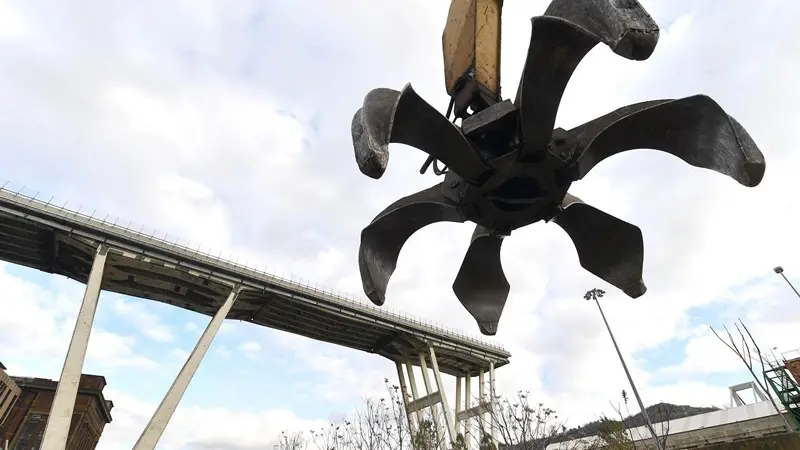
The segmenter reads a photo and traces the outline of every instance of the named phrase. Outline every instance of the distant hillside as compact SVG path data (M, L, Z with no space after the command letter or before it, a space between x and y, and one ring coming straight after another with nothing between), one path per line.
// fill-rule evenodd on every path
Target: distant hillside
M662 422L702 414L719 410L719 408L713 407L696 407L685 405L676 405L668 403L659 403L646 408L646 410L651 420L656 427L657 433L661 429L656 424ZM534 443L533 446L524 445L524 448L544 448L547 444L567 441L584 437L593 436L599 434L601 423L599 419L576 428L569 429L562 435L547 442L542 442ZM645 421L641 412L634 415L626 417L624 421L626 428L633 428L645 425ZM512 448L501 446L501 450L515 450ZM619 420L619 417L607 417L612 420Z
M719 408L713 407L695 407L687 405L676 405L668 403L659 403L646 408L646 410L651 421L655 424L661 422L703 414L719 410ZM596 420L579 427L568 430L557 442L595 435L599 433L600 420ZM625 418L624 421L626 428L633 428L645 425L645 421L641 412ZM609 417L610 420L619 419L618 417Z

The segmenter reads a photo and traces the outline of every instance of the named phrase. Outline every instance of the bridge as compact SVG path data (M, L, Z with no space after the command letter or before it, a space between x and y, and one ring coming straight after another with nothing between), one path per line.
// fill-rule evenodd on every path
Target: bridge
M243 321L382 356L395 363L410 423L421 420L423 410L431 409L438 434L454 439L464 421L469 434L471 418L478 416L485 421L486 404L473 407L469 380L478 376L479 398L484 398L484 377L488 372L490 393L494 388L494 370L509 362L510 354L501 347L343 297L317 287L305 285L212 256L173 242L76 211L4 187L0 188L0 260L67 277L85 284L86 288L40 450L64 450L99 294L103 290L165 303L213 317L206 329L134 447L138 450L154 449L222 323L226 318ZM443 373L456 377L455 412L451 411L442 382ZM422 386L418 390L413 367L418 366L422 373Z

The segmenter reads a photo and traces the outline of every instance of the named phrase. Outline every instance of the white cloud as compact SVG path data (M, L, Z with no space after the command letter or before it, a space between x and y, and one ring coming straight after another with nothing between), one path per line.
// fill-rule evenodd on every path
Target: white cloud
M253 341L244 341L239 346L239 351L244 354L244 356L250 359L254 359L257 358L262 350L261 344L257 342Z
M324 420L303 420L290 411L277 409L266 411L250 408L246 410L231 410L223 407L205 408L181 407L176 412L158 446L168 450L222 448L241 449L271 448L280 432L286 429L308 430L321 428L327 424ZM130 448L129 442L135 442L144 428L156 405L147 403L129 393L109 390L107 394L108 398L114 398L115 402L113 426L107 427L100 445L106 449L112 450Z
M162 323L157 315L149 311L145 310L141 304L129 301L119 296L115 296L113 300L113 305L114 313L123 317L136 327L146 337L158 342L172 342L174 338L172 327L166 324Z
M144 223L210 251L345 291L360 292L356 261L359 230L394 199L434 183L433 176L415 176L424 155L401 145L393 150L391 167L379 182L361 176L353 162L348 123L366 91L378 86L399 87L410 80L424 97L440 108L447 104L442 88L440 38L448 3L416 0L338 4L304 1L244 2L224 7L210 1L120 4L87 0L82 8L17 1L3 3L0 18L18 25L0 28L0 134L7 152L0 152L1 171L46 192ZM800 91L794 87L800 61L792 35L798 12L778 1L725 6L687 1L644 3L663 28L658 49L649 62L625 62L604 48L595 49L578 69L562 103L557 123L568 128L630 102L709 93L747 128L766 155L768 166L764 182L754 190L655 152L632 152L610 159L573 187L574 194L641 227L645 236L647 296L629 300L580 268L571 242L556 226L537 224L515 232L506 242L501 256L513 289L496 339L513 353L512 364L498 371L498 383L507 392L526 387L576 422L597 416L627 386L596 308L581 299L586 288L607 287L603 306L646 400L703 405L726 402L725 386L715 376L747 373L705 329L743 317L764 347L796 348L798 302L769 269L782 263L790 276L800 265L792 244L800 207L791 194L798 189L794 172L800 160L793 147L800 139ZM414 234L402 252L385 307L476 333L474 323L452 295L451 286L472 232L469 225L438 224ZM289 379L302 369L323 379L307 389L324 405L380 390L382 378L395 373L387 361L271 331L248 337L249 329L226 324L210 356L229 357L255 343L265 358L275 349L294 353L286 386L306 381ZM22 371L59 366L81 293L24 282L0 270L0 312L14 307L14 316L0 315L0 346ZM138 351L142 345L179 339L173 330L196 333L196 325L157 319L145 310L131 309L123 316L144 335L118 336L111 330L94 330L89 357L102 367L160 368ZM504 95L513 95L528 42L530 23L526 18L543 11L543 3L516 1L504 5L503 60ZM131 391L114 392L120 413L101 444L104 448L129 447L153 406L140 404ZM267 445L269 428L251 441L247 429L231 426L230 436L192 435L200 409L188 404L180 409L164 448L191 448L241 433L247 445ZM288 412L247 412L213 409L207 417L252 426L288 427L305 424ZM686 352L660 362L665 346ZM119 299L118 307L135 309L138 304Z
M62 361L68 347L79 305L80 293L72 291L52 291L24 281L9 274L7 264L1 263L0 268L0 311L5 311L0 316L0 348L4 348L3 355L5 363L13 372L26 375L34 374L38 376L57 377ZM155 362L136 353L134 349L136 344L136 337L121 335L97 327L93 329L87 353L87 361L106 370L113 370L118 368L151 369L156 366ZM44 367L49 368L48 373L40 374L34 372Z

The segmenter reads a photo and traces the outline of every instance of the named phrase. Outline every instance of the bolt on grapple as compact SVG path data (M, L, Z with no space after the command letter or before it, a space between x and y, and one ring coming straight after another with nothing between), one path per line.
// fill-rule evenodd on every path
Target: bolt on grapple
M657 149L673 155L694 166L714 170L750 187L760 184L765 170L764 156L742 126L706 95L649 101L626 106L572 129L554 128L557 111L569 78L584 56L599 42L608 45L616 54L631 60L645 60L654 52L659 36L658 26L636 0L554 0L542 16L533 17L530 43L515 101L499 96L499 30L491 36L497 48L490 54L478 51L480 35L475 30L477 3L493 0L452 0L450 19L457 13L472 20L449 20L443 39L447 82L451 101L446 115L441 114L407 85L401 91L383 88L370 91L352 121L352 135L357 163L363 174L379 179L387 168L389 143L404 143L428 154L422 173L432 164L445 181L403 198L383 210L361 233L359 264L365 294L376 304L382 305L401 250L410 235L435 222L474 222L476 226L471 242L452 287L458 299L477 322L482 334L495 335L510 288L501 266L500 251L503 239L516 229L542 220L556 223L572 238L582 267L636 299L647 291L642 278L644 253L641 229L570 196L568 188L606 158L630 149ZM494 15L488 18L499 28L499 2ZM454 32L451 23L463 24ZM489 64L479 58L494 58ZM473 26L465 32L464 22Z

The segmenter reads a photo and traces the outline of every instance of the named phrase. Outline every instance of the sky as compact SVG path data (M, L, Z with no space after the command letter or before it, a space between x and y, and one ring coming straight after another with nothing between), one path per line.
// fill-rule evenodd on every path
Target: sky
M349 293L364 301L357 266L358 233L378 212L397 198L436 183L434 174L417 174L425 155L408 147L395 146L387 173L377 182L360 174L353 157L349 123L367 91L377 87L401 88L406 82L442 112L446 108L440 38L449 3L445 0L323 1L295 0L188 1L0 0L0 177L18 188L133 221L260 267ZM762 347L787 351L800 347L800 301L771 268L782 264L788 277L800 285L800 263L795 230L800 211L794 174L800 163L800 111L796 74L800 72L800 43L792 29L800 17L800 4L785 1L731 2L720 10L715 2L651 0L642 2L661 27L660 43L647 62L627 61L598 45L576 70L561 105L556 125L568 129L631 102L709 94L745 126L767 158L765 180L753 189L660 152L634 151L608 159L570 189L583 200L640 227L644 235L646 296L632 300L580 268L572 243L559 228L542 222L514 232L503 247L502 260L512 290L495 340L512 353L511 364L496 371L500 393L527 390L575 426L606 413L628 386L596 307L582 300L584 292L597 286L607 291L603 306L646 403L667 402L700 406L727 404L728 386L749 380L743 366L708 330L743 318ZM385 376L393 380L395 369L388 360L244 323L225 322L158 448L172 450L269 448L281 430L310 430L345 415L366 396L381 395ZM154 302L102 293L84 372L106 376L106 396L116 404L98 449L131 448L209 318ZM14 375L58 378L84 286L67 279L0 262L0 311L14 311L0 315L0 359ZM464 224L432 224L413 236L403 250L384 307L473 334L479 331L450 289L474 228ZM504 7L502 80L504 97L513 98L530 35L530 17L543 13L546 1L507 0Z

